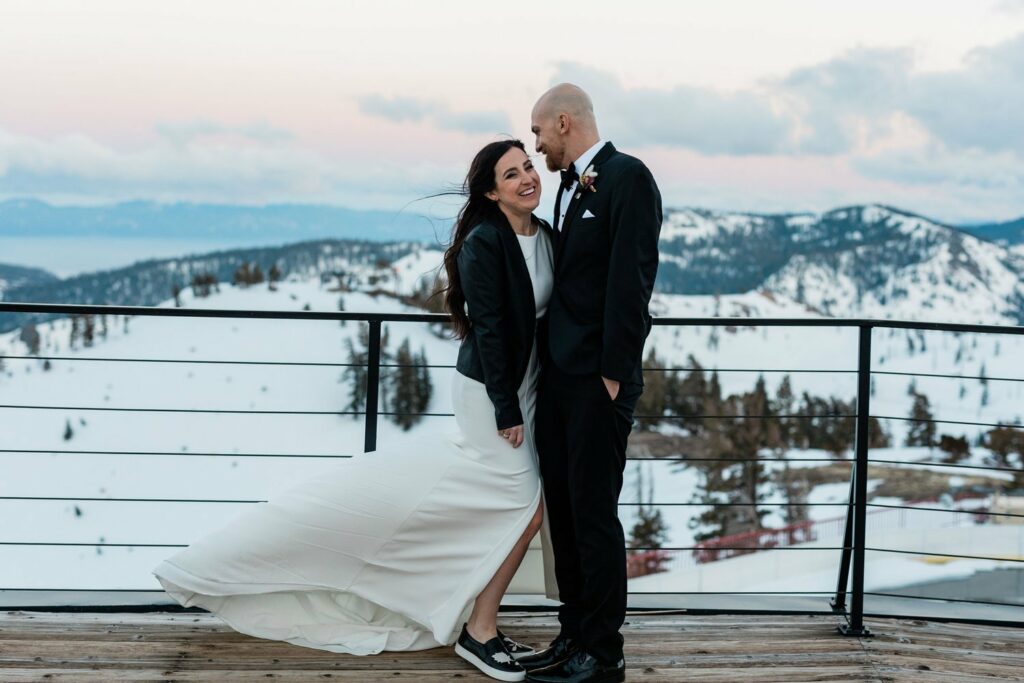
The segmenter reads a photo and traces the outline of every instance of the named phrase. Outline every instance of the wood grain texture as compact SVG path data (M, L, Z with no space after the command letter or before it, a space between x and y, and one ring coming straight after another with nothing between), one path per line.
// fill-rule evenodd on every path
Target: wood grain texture
M868 619L874 638L846 638L835 633L841 618L828 616L689 616L685 614L631 615L624 630L629 681L656 683L699 681L707 683L789 683L840 681L962 683L1024 680L1024 629L891 619ZM413 653L386 653L371 657L347 656L249 637L233 631L212 615L189 613L61 613L0 611L0 681L14 683L29 681L189 681L321 681L362 682L395 681L475 683L489 681L445 648ZM502 629L526 642L541 646L557 634L557 624L551 614L510 613L502 616Z

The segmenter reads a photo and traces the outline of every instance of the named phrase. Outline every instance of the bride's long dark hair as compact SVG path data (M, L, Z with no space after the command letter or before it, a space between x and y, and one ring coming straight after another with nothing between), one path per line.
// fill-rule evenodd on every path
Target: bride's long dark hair
M495 166L503 155L514 147L526 152L524 143L516 139L511 139L489 143L475 155L461 189L466 201L459 211L453 228L451 242L445 253L443 261L447 277L447 287L443 290L445 307L451 318L455 336L460 339L467 337L470 331L470 321L465 311L465 298L456 262L464 241L474 227L485 220L500 217L500 210L495 202L484 196L496 187Z

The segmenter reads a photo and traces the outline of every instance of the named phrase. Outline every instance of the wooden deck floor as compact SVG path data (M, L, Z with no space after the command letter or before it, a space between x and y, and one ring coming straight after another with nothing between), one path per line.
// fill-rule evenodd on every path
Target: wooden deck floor
M868 620L874 639L850 639L834 633L840 618L828 616L723 616L647 615L630 617L625 631L628 681L651 683L683 681L719 682L886 681L959 682L1024 681L1024 629L935 623L916 620ZM73 614L12 611L0 613L0 681L11 683L26 681L337 681L348 682L407 681L419 683L488 681L444 648L426 652L359 657L345 656L239 635L208 614L178 613L111 614L95 613ZM503 617L503 628L531 644L546 643L557 631L551 615L510 614Z

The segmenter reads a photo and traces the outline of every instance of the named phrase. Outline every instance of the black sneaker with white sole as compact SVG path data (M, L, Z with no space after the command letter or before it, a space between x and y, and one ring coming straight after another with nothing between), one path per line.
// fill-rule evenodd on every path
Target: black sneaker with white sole
M468 632L465 624L454 648L457 654L489 677L502 681L516 682L523 681L526 676L526 671L513 658L505 648L502 637L495 637L484 643L477 642Z
M530 656L536 653L535 649L514 640L498 629L497 632L507 652L511 655L513 659L518 660L522 657Z

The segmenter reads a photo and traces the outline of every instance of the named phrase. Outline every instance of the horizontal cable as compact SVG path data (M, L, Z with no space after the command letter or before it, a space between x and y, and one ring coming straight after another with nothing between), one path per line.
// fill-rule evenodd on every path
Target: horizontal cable
M828 551L851 550L855 549L851 547L806 547L797 545L791 546L766 547L758 546L711 546L669 547L646 547L626 548L627 551L665 551L665 552L698 550L709 551L732 550L730 551L747 550L759 551L778 550Z
M380 411L379 410L378 415L383 416L392 416L396 417L400 416L405 417L454 417L455 413L443 413L421 412L402 412Z
M633 415L634 419L682 420L693 419L854 419L858 416L854 414L829 414L827 415L695 415L691 416L671 415Z
M142 502L165 503L224 503L251 504L268 502L264 500L209 499L185 499L163 498L126 498L104 497L60 497L38 496L0 496L0 500L23 500L46 501L83 501L106 502Z
M1016 473L1022 471L1018 468L1004 467L949 463L940 463L929 461L901 461L871 458L870 463L919 466L944 467L1008 472Z
M751 503L620 503L621 506L641 506L648 505L656 507L686 507L709 508L751 508ZM852 503L758 503L756 507L774 506L815 508L826 507L840 507L847 508L853 505ZM760 530L766 533L784 530L775 528L765 528ZM810 520L806 520L810 523L816 523Z
M113 543L99 542L95 543L77 542L14 542L0 541L0 546L47 546L70 547L139 547L162 548L187 548L189 544L161 544L139 543Z
M1024 514L993 512L985 510L969 510L945 508L931 508L920 506L911 506L871 503L869 502L865 504L870 507L894 509L917 510L922 511L935 512L958 513L976 515L994 516L1020 518L1024 518Z
M399 322L450 323L450 316L439 314L343 312L339 311L305 311L218 309L168 308L149 306L137 306L74 304L26 303L5 301L0 303L0 312L11 312L73 315L98 315L152 317L295 320L318 321Z
M820 374L855 374L859 371L855 369L785 369L763 368L719 368L715 367L711 368L697 367L672 367L656 368L644 367L643 372L667 372L698 371L708 373L755 373L786 373L799 374L803 373Z
M261 458L316 458L345 459L354 457L353 455L331 454L303 454L247 453L186 452L178 451L172 452L158 451L108 451L86 450L55 450L23 449L0 449L0 454L56 454L107 455L124 455L206 457Z
M954 554L950 553L936 553L921 551L914 551L898 549L885 548L865 547L866 551L884 552L898 554L904 554L945 558L970 559L993 561L1003 561L1020 563L1024 563L1024 558L997 557Z
M797 546L764 547L758 546L724 547L714 546L695 546L691 547L676 547L662 548L648 547L626 548L626 552L636 552L663 551L667 552L696 550L713 551L729 550L734 551L743 550L762 551L773 550L819 550L823 551L852 550L852 548L834 547L816 547L812 548ZM0 541L0 546L49 546L90 547L188 547L188 544L164 544L130 543L80 542L46 542L24 541Z
M148 317L163 317L314 320L373 322L406 322L451 323L450 317L444 314L382 313L319 311L207 309L81 304L64 304L0 301L0 312L30 313L114 315ZM691 326L782 327L797 328L814 327L908 329L1012 335L1024 335L1024 326L949 323L885 319L853 318L761 318L739 317L652 317L652 324L658 326Z
M757 596L762 595L786 595L803 596L820 595L829 596L836 595L837 591L827 591L628 591L629 595L739 595ZM54 588L0 587L0 591L18 592L93 593L156 593L161 594L165 592L161 587L143 588ZM1022 604L939 597L907 595L869 591L865 591L865 596L887 597L912 600L922 600L981 605L1024 608ZM852 591L838 591L851 596Z
M837 591L628 591L628 595L835 595Z
M866 595L884 597L901 598L917 600L924 600L948 602L983 605L1013 607L1024 608L1024 604L989 601L985 601L969 599L927 596L909 595L879 592L867 591L863 594Z
M145 358L91 357L69 356L30 356L4 356L5 360L53 360L81 362L111 362L169 364L243 365L266 366L349 367L367 367L367 363L300 362L296 361L255 361L221 360L179 359ZM454 369L456 365L444 364L407 364L381 363L378 367L387 368L423 368Z
M365 415L365 411L295 411L261 410L211 409L161 408L96 407L86 406L20 405L16 404L0 404L0 409L49 410L84 411L115 412L170 413L230 414L285 415L337 415L350 416Z
M266 500L208 499L131 498L93 497L59 497L37 496L0 496L0 500L37 501L82 501L105 502L143 502L196 503L228 503L247 504L267 502ZM621 502L619 506L638 506L647 505L661 507L750 507L750 503L710 503L688 502L639 503ZM774 502L759 502L756 506L813 507L848 507L851 503L796 503ZM767 528L766 533L775 531Z
M278 366L345 367L365 367L366 363L355 364L351 363L273 361L210 360L188 359L142 358L92 357L69 356L6 356L4 360L41 360L87 362L110 362L133 363L174 364L235 365Z
M0 591L37 592L99 592L122 593L161 593L166 592L161 588L130 589L108 588L32 588L10 587L0 587Z
M941 424L953 424L971 426L986 426L1019 429L1024 429L1024 425L1018 424L993 423L964 421L944 420L928 418L919 418L896 416L871 415L872 418L917 422Z
M775 458L769 457L747 458L710 458L672 457L627 457L626 461L653 461L676 462L817 462L846 463L853 464L854 460L847 458Z
M923 372L907 372L887 371L871 370L871 374L882 375L925 377L952 379L961 379L984 380L1015 382L1024 382L1024 378L995 377L983 376L975 376L952 374L922 373Z
M1016 326L930 322L887 319L829 318L744 318L710 317L685 318L673 317L654 317L652 321L655 326L699 326L718 327L725 326L748 327L788 327L792 328L807 327L910 329L966 333L987 333L1009 335L1024 335L1024 327Z

